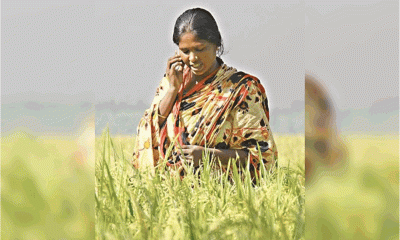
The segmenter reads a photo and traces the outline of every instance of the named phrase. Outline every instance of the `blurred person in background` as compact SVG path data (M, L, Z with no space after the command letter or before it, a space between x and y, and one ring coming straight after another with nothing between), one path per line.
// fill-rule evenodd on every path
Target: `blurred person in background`
M311 74L305 74L305 108L306 112L305 139L306 194L307 198L306 205L306 239L398 239L399 230L398 219L399 204L398 206L398 155L390 155L390 148L398 148L398 138L382 137L360 135L350 136L339 134L335 118L335 107L326 88L321 84L321 80Z
M313 181L316 174L320 174L317 170L326 167L326 170L339 170L343 168L346 158L346 149L338 133L335 120L335 109L327 91L323 87L316 77L309 73L305 74L305 110L306 114L305 135L305 159L306 183L310 185Z

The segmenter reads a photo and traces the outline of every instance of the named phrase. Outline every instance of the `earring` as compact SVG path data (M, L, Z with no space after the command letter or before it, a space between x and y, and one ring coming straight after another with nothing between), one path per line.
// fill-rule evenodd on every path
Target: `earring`
M198 60L198 56L195 56L195 60Z

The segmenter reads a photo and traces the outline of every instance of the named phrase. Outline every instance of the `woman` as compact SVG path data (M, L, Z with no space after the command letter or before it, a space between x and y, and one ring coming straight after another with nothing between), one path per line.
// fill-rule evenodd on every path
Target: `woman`
M305 78L305 108L306 116L305 139L306 143L305 154L305 170L306 183L310 185L315 180L314 178L323 165L327 169L336 170L336 175L340 172L344 172L346 164L347 150L342 140L337 132L337 127L335 121L335 112L333 104L327 92L321 84L321 82L317 77L310 73L306 73Z
M263 86L257 78L228 66L216 55L223 53L222 39L215 20L209 12L203 9L198 8L185 11L177 20L174 29L173 40L180 50L168 60L166 72L158 88L150 109L146 110L138 126L138 134L135 145L133 164L137 167L146 166L155 166L164 158L171 145L172 150L167 162L167 166L180 168L184 160L197 166L201 165L202 154L206 149L220 161L224 170L230 158L238 157L238 161L243 167L249 159L252 174L260 169L260 164L264 164L268 170L275 164L277 157L277 150L269 124L268 103ZM259 156L258 145L261 152L261 160Z

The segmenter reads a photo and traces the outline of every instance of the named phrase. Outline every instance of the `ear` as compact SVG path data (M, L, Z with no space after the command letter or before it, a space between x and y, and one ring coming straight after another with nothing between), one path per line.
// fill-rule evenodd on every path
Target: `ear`
M214 45L215 47L216 54L218 54L219 48L218 46Z

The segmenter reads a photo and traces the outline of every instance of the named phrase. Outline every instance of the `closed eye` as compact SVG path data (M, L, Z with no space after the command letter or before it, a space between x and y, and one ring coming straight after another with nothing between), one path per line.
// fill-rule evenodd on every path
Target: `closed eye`
M195 51L199 52L203 52L205 49L206 51L206 47L202 47L204 48L196 48ZM187 55L191 52L190 51L186 49L180 49L181 51L182 52Z

